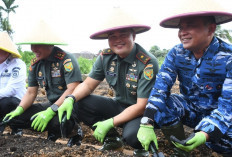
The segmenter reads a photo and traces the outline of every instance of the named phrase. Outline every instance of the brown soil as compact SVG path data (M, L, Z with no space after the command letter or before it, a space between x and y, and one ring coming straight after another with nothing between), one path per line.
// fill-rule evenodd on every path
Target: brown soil
M66 147L67 139L60 139L55 142L56 143L46 140L46 132L42 133L34 132L30 130L24 130L24 136L12 135L8 134L11 130L7 127L4 134L0 135L0 156L9 157L25 157L23 156L30 157L64 157L69 156L67 157L86 156L91 157L95 156L99 157L108 156L133 156L133 150L130 146L125 145L123 150L119 151L106 151L102 152L97 149L100 148L101 144L95 140L95 139L92 135L92 130L85 125L81 124L84 135L84 138L82 142L81 146ZM172 153L172 149L168 142L165 140L163 135L160 130L156 130L159 146L159 151L164 153L166 157L170 156ZM199 157L221 157L220 155L212 151L203 145L192 151L190 156ZM106 82L102 82L98 88L93 93L106 96L110 96L108 86ZM45 95L39 94L36 101L46 101ZM178 85L176 83L171 92L179 93ZM186 135L188 135L192 132L192 128L185 127ZM120 128L117 130L120 132Z

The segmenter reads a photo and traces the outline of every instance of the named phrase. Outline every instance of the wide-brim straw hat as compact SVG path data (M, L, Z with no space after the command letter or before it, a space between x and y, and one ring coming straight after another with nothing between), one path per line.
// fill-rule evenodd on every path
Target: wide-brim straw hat
M21 56L18 51L15 44L13 43L10 37L6 31L2 32L0 32L0 49L7 52L12 54L13 57L21 58Z
M92 34L90 37L92 39L107 39L108 37L108 33L116 30L129 28L133 29L136 34L144 32L149 30L150 28L150 26L142 24L141 22L130 14L126 12L120 8L113 8L111 14L110 12L108 18L106 18L105 22L101 25L97 32Z
M215 17L215 21L217 25L222 24L227 22L232 21L232 13L228 11L213 0L182 0L178 6L177 8L173 8L172 14L173 15L167 18L166 18L160 22L160 26L167 28L178 28L179 24L181 18L196 16L213 16Z
M22 41L21 41L16 44L21 45L27 44L36 45L68 45L61 38L48 23L43 20L41 20L32 28L31 32L28 32L28 33Z

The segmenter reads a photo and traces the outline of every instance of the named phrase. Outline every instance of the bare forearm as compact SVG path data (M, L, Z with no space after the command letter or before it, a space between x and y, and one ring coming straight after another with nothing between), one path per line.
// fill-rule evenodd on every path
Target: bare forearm
M142 116L144 112L146 104L147 104L147 98L138 98L137 100L137 104L132 105L128 107L122 112L113 118L114 120L114 126L119 126L119 125L129 121L136 118L137 117Z
M74 82L69 84L68 83L66 91L62 94L60 98L54 103L59 106L63 103L63 102L66 96L72 94L74 90L80 83L78 82Z
M76 87L73 93L72 94L74 97L75 95L76 101L78 101L87 96L91 94L98 85L99 85L101 81L96 80L89 77L87 77L86 80Z
M91 94L92 92L92 91L88 86L87 84L83 82L84 83L82 83L76 88L72 94L74 97L75 95L76 100L78 101L83 98Z
M114 126L119 126L119 125L129 121L135 118L143 115L144 110L140 111L142 110L138 108L134 105L131 105L131 106L127 108L122 112L113 118L114 120Z
M37 91L35 92L33 92L27 91L25 95L23 97L19 105L19 106L23 107L24 111L30 107L33 103L37 95Z

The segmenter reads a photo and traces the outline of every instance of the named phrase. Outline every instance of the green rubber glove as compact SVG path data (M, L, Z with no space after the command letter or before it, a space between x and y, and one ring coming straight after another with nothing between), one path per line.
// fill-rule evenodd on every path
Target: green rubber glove
M7 114L6 115L3 120L4 121L9 120L17 116L21 115L24 111L23 107L19 106L15 109L15 110Z
M33 119L34 119L31 125L31 127L35 130L43 132L45 129L49 121L54 117L56 113L50 108L52 107L48 107L45 111L42 111L35 114L30 118Z
M102 143L103 143L105 137L109 130L114 127L113 120L113 118L111 118L104 121L101 121L94 124L93 127L97 127L96 128L93 135L96 139Z
M188 152L192 151L193 149L203 144L205 144L206 140L206 138L205 134L201 132L197 132L193 137L186 142L186 145L178 144L180 143L174 142L172 140L172 142L176 147L185 151Z
M158 151L158 144L156 136L154 131L154 127L150 125L146 125L140 124L140 127L137 134L137 137L143 147L146 151L148 151L150 143L152 142L156 143L155 144Z
M66 98L62 104L58 109L59 122L61 123L63 114L66 110L67 116L67 120L68 120L70 119L73 107L73 105L74 101L72 97L67 97L69 98Z

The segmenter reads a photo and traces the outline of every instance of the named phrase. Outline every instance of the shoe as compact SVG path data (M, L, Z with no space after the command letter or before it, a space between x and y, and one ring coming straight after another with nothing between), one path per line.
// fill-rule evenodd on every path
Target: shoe
M1 125L0 128L0 134L4 134L3 133L5 129L5 125Z
M81 142L83 138L83 133L80 125L76 125L76 128L75 126L74 130L76 133L76 135L72 136L67 143L68 148L69 147L72 147L74 145L80 146L81 144Z
M80 146L81 145L82 137L81 137L78 135L75 136L70 138L68 142L67 141L67 146L70 147L72 147L74 145Z
M12 135L17 135L22 136L23 134L23 129L16 128L12 128L11 136Z
M49 140L55 142L59 137L52 133L50 133L48 132L47 140Z
M147 151L143 149L135 149L133 153L133 156L142 157L148 157L149 155L149 151Z
M115 150L119 149L123 147L123 141L118 137L106 137L103 145L99 150L101 151L108 150Z

